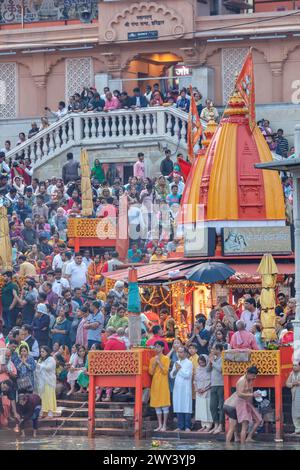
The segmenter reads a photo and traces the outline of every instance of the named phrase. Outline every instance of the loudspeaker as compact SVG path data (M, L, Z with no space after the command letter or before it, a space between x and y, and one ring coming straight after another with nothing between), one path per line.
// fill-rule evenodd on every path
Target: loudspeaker
M81 22L86 23L90 23L91 21L92 15L91 11L86 8L80 13L80 18Z

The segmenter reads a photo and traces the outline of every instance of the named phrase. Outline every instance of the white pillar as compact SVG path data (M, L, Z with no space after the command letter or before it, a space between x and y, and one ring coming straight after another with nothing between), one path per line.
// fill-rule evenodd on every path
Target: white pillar
M300 361L300 172L295 172L293 175L293 183L294 187L293 198L293 214L295 230L295 280L296 302L296 312L294 324L294 361ZM297 159L300 154L300 127L298 124L295 129L295 152Z
M102 74L96 74L95 77L95 86L99 93L103 95L103 91L104 87L108 87L109 85L109 81L111 77L110 75L105 73L100 73Z
M119 90L121 93L123 90L123 81L120 79L115 79L111 78L108 83L108 85L112 93L115 90Z
M214 102L214 70L208 67L195 67L192 71L192 85L197 87L201 93L203 97L202 103L204 104L206 99L210 99Z

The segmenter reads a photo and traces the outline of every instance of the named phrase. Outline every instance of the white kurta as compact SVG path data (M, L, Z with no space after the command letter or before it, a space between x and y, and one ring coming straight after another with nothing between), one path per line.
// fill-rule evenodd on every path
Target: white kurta
M173 393L173 407L174 413L188 413L192 414L192 387L193 365L191 361L187 359L175 361L181 365L181 369L176 374L176 370L175 363L172 370L170 374L171 378L175 378Z

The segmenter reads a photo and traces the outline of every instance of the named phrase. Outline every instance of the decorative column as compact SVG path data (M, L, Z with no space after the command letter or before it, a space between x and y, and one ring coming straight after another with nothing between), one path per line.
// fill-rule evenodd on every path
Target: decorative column
M293 212L295 232L294 234L295 246L295 269L296 313L294 323L294 361L300 362L300 172L296 170L293 174L293 185L294 189L293 196ZM295 151L296 157L299 157L300 149L300 127L298 124L295 129Z
M272 102L278 103L283 101L283 77L282 62L271 62L270 64L272 75Z
M127 307L128 311L129 329L129 340L131 346L140 346L141 340L141 319L140 315L141 309L141 302L139 292L137 270L133 267L128 269L128 303Z
M107 70L109 74L108 85L111 91L115 89L122 91L123 87L122 86L122 69L120 61L120 55L113 52L105 52L100 54L103 58L106 64Z
M44 114L44 109L47 105L46 98L46 77L47 76L44 75L40 76L33 76L37 90L36 112L39 116L39 114Z

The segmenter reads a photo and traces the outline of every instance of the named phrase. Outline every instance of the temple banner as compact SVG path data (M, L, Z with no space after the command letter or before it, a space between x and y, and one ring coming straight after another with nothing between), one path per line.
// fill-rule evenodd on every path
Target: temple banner
M184 227L184 257L207 256L214 256L215 244L215 228L204 228L202 224L198 224L194 227Z
M222 247L224 256L236 255L238 253L242 255L252 255L268 253L277 254L292 254L292 247L291 228L282 226L284 227L236 227L224 228L222 231Z

